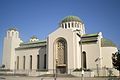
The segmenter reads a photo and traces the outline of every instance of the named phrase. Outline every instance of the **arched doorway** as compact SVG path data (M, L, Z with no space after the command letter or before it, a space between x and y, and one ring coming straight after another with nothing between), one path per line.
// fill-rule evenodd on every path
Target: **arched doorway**
M58 38L55 42L54 48L55 50L54 49L55 59L55 63L56 65L55 64L56 68L56 72L61 74L62 73L67 73L67 43L65 39L63 38Z

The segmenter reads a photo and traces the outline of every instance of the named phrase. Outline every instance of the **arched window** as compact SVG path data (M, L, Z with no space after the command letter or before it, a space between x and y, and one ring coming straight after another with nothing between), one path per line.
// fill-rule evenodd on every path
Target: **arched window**
M55 57L53 63L55 64L52 64L56 66L56 68L57 72L60 73L66 73L67 71L67 41L63 38L62 37L58 38L55 42L54 47L54 51Z
M23 56L23 69L25 69L25 60L26 60L25 56Z
M82 59L83 63L82 61L83 64L83 68L87 68L86 61L86 52L84 50L82 53L83 61Z
M39 60L40 58L39 57L39 53L37 56L37 69L39 69L39 62L40 64Z
M79 28L79 22L77 25L77 28Z
M16 39L18 36L18 32L16 32Z
M68 23L68 27L70 28L70 23Z
M14 32L12 32L12 37L14 34Z
M64 28L64 24L62 24L62 28Z
M78 26L78 24L76 22L75 25L76 29Z
M72 21L72 27L74 27L74 23Z
M17 71L19 68L19 56L17 56Z
M60 64L66 64L66 59L67 61L66 56L67 58L66 53L67 55L66 50L66 42L64 40L60 39L59 41L58 39L57 46L57 59L58 57L57 63Z
M32 55L30 55L30 70L32 70Z
M46 54L44 54L44 69L46 69Z
M67 24L65 22L65 28L67 28Z

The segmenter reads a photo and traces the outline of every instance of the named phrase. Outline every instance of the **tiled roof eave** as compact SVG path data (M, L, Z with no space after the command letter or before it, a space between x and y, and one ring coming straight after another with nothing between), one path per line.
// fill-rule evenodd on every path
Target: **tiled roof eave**
M44 41L40 41L34 42L23 43L19 44L22 46L23 45L27 45L36 44L47 43L47 41L45 39Z
M89 43L97 42L99 40L91 40L87 41L82 41L82 44ZM79 45L81 43L79 40Z
M31 46L23 47L19 47L14 50L17 50L28 49L35 48L39 48L47 45L41 45L39 46Z
M82 36L82 38L87 38L94 37L98 37L98 35L94 35L96 36Z
M115 47L116 49L116 46L100 46L103 47Z
M45 44L33 45L27 45L21 46L17 48L16 49L16 50L21 49L27 49L32 48L36 48L48 45L45 43Z
M94 37L98 37L99 36L98 33L94 33L96 34L85 34L81 37L84 38Z

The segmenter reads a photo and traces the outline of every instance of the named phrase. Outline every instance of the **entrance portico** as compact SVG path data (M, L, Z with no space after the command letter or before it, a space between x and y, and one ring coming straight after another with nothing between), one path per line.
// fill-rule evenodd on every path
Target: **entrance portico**
M54 44L54 52L55 56L54 54L54 59L56 63L56 69L57 73L67 73L67 43L65 39L61 37L59 38L57 38Z

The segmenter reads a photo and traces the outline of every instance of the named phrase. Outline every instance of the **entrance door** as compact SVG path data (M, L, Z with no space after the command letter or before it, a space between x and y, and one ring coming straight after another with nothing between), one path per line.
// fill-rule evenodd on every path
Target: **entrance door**
M59 67L55 68L57 69L57 73L60 74L64 74L68 71L66 71L66 67L64 66Z

